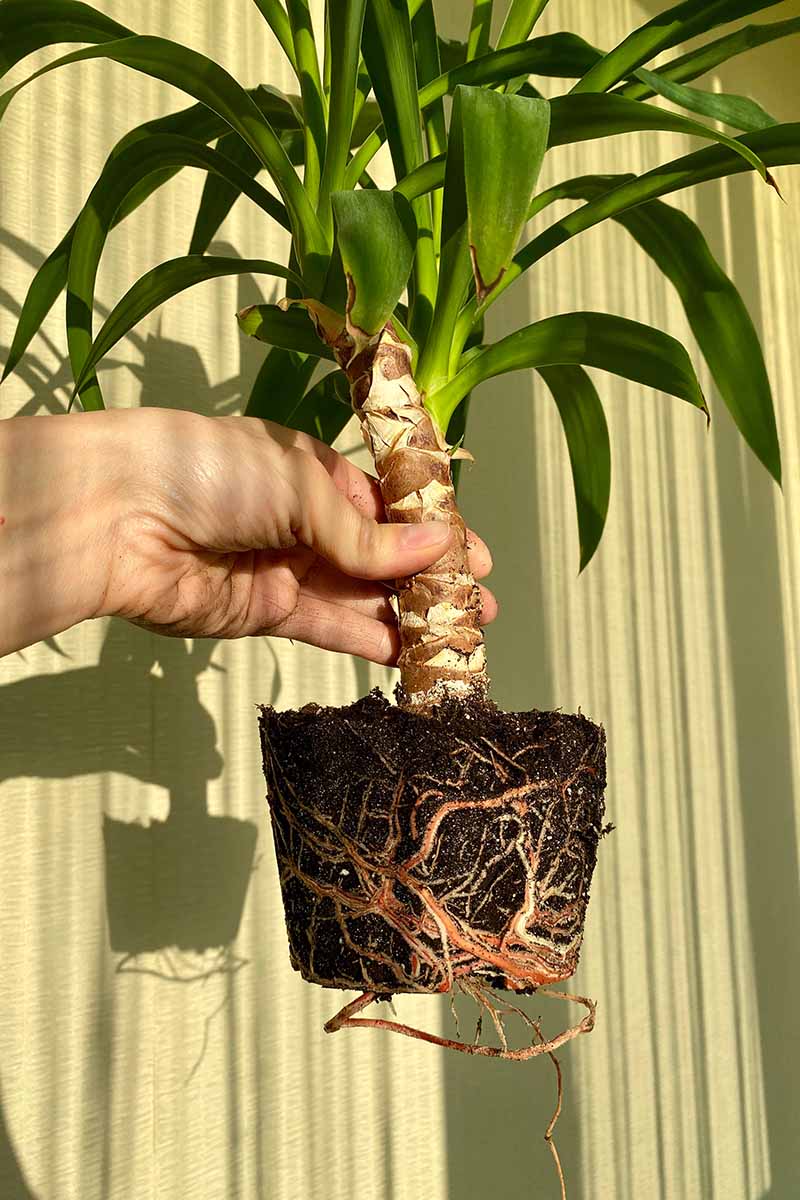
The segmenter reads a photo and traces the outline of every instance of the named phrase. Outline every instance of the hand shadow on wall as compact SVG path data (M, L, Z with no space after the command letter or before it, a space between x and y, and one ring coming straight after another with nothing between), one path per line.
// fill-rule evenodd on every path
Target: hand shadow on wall
M35 1194L30 1189L17 1159L9 1131L4 1117L2 1087L0 1085L0 1195L3 1200L36 1200Z
M199 701L197 679L209 667L216 642L163 638L112 620L96 666L26 679L1 689L5 743L0 779L21 774L53 779L113 770L169 790L169 817L144 824L104 816L107 909L111 949L122 956L117 970L143 969L184 981L243 965L228 953L238 930L254 858L257 829L251 822L207 814L206 786L223 768L212 717ZM199 398L205 411L216 415L239 410L247 381L252 374L251 347L243 342L232 318L231 335L240 347L239 372L212 388L198 349L155 334L130 333L122 346L136 349L142 361L104 360L104 366L129 369L141 383L140 404L196 410ZM51 340L42 335L42 347L34 342L19 368L32 393L17 415L66 411L71 387L71 370ZM0 243L36 267L42 255L12 234L0 230ZM253 281L244 277L238 283L237 308L261 298ZM3 307L17 318L21 307L5 292L0 298ZM183 951L207 956L202 964L188 967ZM218 242L215 253L236 253L232 247ZM59 713L56 736L47 714ZM216 948L221 957L209 959L206 953ZM161 955L156 967L150 956Z
M207 813L207 787L223 769L213 718L199 698L198 679L205 670L223 670L211 661L217 641L186 641L158 636L121 621L111 621L96 664L28 678L0 687L2 726L0 780L25 776L51 780L113 771L169 791L169 812L165 820L123 821L107 814L103 816L108 930L111 950L119 956L117 971L141 971L184 983L238 970L246 962L233 954L254 861L258 830L253 822ZM160 335L131 332L102 366L104 372L127 368L141 384L139 404L198 409L215 416L240 411L264 349L242 339L231 315L231 336L239 346L239 371L212 387L198 349ZM73 382L69 363L52 340L40 332L16 370L30 392L16 415L67 412ZM5 1119L0 1095L0 1197L4 1200L35 1200L22 1173ZM39 251L2 229L0 244L36 268L44 260ZM263 299L254 280L243 276L237 283L237 308ZM0 288L0 308L17 322L22 306ZM276 663L272 700L276 700L281 682ZM222 242L212 247L216 253L237 253ZM53 651L65 655L55 639L47 640ZM139 361L128 361L130 348L138 353ZM103 319L109 312L98 304L97 313ZM0 359L7 359L8 345L2 345Z

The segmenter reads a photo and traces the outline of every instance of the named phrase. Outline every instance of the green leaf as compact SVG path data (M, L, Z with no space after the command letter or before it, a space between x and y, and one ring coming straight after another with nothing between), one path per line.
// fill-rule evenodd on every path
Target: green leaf
M253 0L268 24L294 69L297 71L297 65L289 20L286 12L280 0Z
M397 184L393 190L407 199L412 200L421 195L442 187L445 179L446 161L446 156L443 154L422 164ZM449 152L452 157L452 144Z
M752 99L740 95L709 92L673 82L657 73L640 68L635 75L656 93L680 107L726 124L742 131L754 131L777 124L776 120Z
M537 20L547 5L548 0L511 0L508 11L497 42L498 50L527 40Z
M573 92L604 92L659 53L719 25L731 22L738 18L771 6L779 0L684 0L684 2L658 14L631 34L593 66L575 86Z
M287 8L303 105L303 127L305 151L304 160L304 188L312 206L317 205L322 165L325 156L326 138L327 108L321 80L312 20L308 0L287 0Z
M745 161L727 146L713 146L671 161L606 192L547 228L518 252L511 266L490 299L493 303L498 295L528 268L577 234L607 219L612 218L652 199L717 178L740 173L746 169ZM745 136L739 141L754 150L768 167L800 163L800 123L785 123ZM468 324L482 315L479 309L477 313L465 314Z
M98 58L107 58L182 89L220 115L252 148L272 176L281 193L289 212L302 261L307 257L313 260L313 269L319 274L327 257L328 250L318 221L280 139L253 99L222 67L195 51L161 38L136 36L73 52L49 64L0 97L0 118L19 90L40 76L63 65Z
M285 312L277 305L264 304L251 306L240 311L236 316L242 333L275 347L321 358L333 360L333 351L321 341L311 320L301 307L291 307Z
M194 255L171 260L154 268L139 279L113 309L100 330L76 382L75 392L79 393L101 359L141 320L160 305L181 292L201 282L225 276L247 274L265 274L291 280L299 284L297 277L283 265L266 260L202 256Z
M424 157L410 11L406 0L369 0L366 9L362 40L362 50L385 126L396 178L401 179L423 161ZM437 274L433 240L430 201L425 195L415 200L412 205L418 232L413 274L410 284L410 325L412 334L419 340L424 336L430 322L436 290ZM367 165L368 158L353 181L348 172L344 188L352 187Z
M500 49L447 71L419 91L419 108L424 109L441 97L452 92L459 85L496 85L520 75L538 74L546 77L567 78L580 76L602 58L602 53L578 36L564 31L535 38L521 44Z
M423 160L423 148L417 96L417 81L410 18L405 0L370 0L366 8L362 43L364 56L385 126L396 177L400 179Z
M615 216L676 288L692 330L723 399L745 440L779 485L781 481L781 457L771 390L759 338L741 296L713 255L700 229L687 215L661 201L654 200ZM561 197L586 199L603 194L626 180L625 176L591 176L567 181L556 189Z
M346 377L342 371L337 370L327 374L312 387L305 394L283 423L289 427L309 434L331 446L353 415Z
M37 271L27 293L4 368L1 383L15 370L26 350L66 283L69 257L75 225L74 224L58 245L51 253Z
M96 276L104 245L116 213L132 190L139 187L147 176L167 168L190 166L215 173L237 192L246 194L284 225L287 219L282 205L229 159L201 143L173 134L154 134L147 138L134 141L109 161L87 200L76 224L70 249L67 303L67 328L70 357L75 378L80 374L92 343L92 317ZM92 379L82 391L84 406L91 406L93 389L98 385Z
M664 64L659 68L658 75L663 79L681 82L694 79L736 56L753 48L784 37L800 34L800 18L793 18L779 22L746 26L733 33L708 43ZM619 93L629 98L638 100L647 99L654 94L653 90L639 81L620 87Z
M361 38L366 0L342 0L328 7L331 54L336 69L331 72L330 115L325 159L320 192L320 208L325 229L332 234L330 199L332 193L341 189L352 135L354 135L353 120L360 53Z
M474 355L450 382L427 398L426 404L444 429L454 408L466 394L480 383L499 374L527 368L567 364L593 366L674 395L707 412L704 398L689 357L682 345L669 335L640 323L604 313L580 312L551 317L520 329Z
M415 377L421 392L429 392L447 378L451 344L460 307L466 297L472 277L472 269L468 246L468 231L463 108L468 102L469 88L458 88L455 94L450 125L448 151L444 168L444 195L443 199L440 265L434 312L429 335L425 340Z
M411 210L403 197L393 192L360 190L355 192L343 191L335 193L332 198L337 234L337 244L341 255L343 268L351 284L348 306L349 322L371 336L382 329L398 302L407 282L412 265L416 234Z
M3 375L3 379L14 370L66 283L70 252L77 220L36 274L28 289ZM183 110L145 123L128 132L112 149L103 168L103 173L111 169L114 160L132 144L152 135L163 133L175 133L205 142L224 132L228 125L219 116L202 104L195 104ZM173 166L154 171L144 177L128 194L114 216L114 226L129 215L155 191L175 175L181 167Z
M580 550L580 572L589 563L600 541L605 525L610 494L611 466L609 434L602 404L592 381L580 366L570 365L539 367L539 373L552 394L558 410L567 443L571 466L577 513Z
M426 0L415 17L412 26L418 85L423 85L440 75L441 69L433 0ZM426 108L422 115L428 157L435 157L447 150L447 131L443 99ZM441 246L442 210L442 196L435 192L431 197L433 241L435 254L439 255Z
M490 42L493 5L493 0L473 0L471 19L465 58L461 58L460 61L471 61L487 53Z
M468 225L468 239L477 294L482 302L507 269L516 248L538 178L547 145L550 119L549 102L475 88L459 88L463 143L463 163Z
M708 126L659 107L628 100L620 95L579 95L573 94L555 98L550 102L551 118L550 147L615 134L652 129L671 131L716 141L741 155L767 182L771 182L764 164L757 154L742 140L731 138Z
M218 173L209 173L204 186L189 246L189 254L198 254L206 252L211 242L236 201L242 193L241 188ZM224 157L251 179L259 173L262 164L249 146L234 131L224 135L217 143L216 152ZM288 228L288 219L284 211L282 224Z
M0 76L4 75L18 62L30 54L42 48L61 43L102 43L133 35L133 31L90 6L77 0L4 0L0 5Z
M311 356L276 347L272 347L266 354L252 386L244 415L267 419L287 425L287 419L300 401L318 362L317 351Z

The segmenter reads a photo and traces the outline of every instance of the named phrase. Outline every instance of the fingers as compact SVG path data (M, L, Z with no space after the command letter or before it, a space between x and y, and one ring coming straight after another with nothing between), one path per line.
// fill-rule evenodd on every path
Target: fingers
M355 579L345 575L321 559L304 577L300 584L300 593L314 599L349 608L365 616L392 624L396 622L395 611L390 600L390 592L383 584ZM493 594L486 587L480 586L482 608L481 625L489 624L497 616L498 604Z
M495 596L491 591L482 585L478 585L481 595L481 617L480 621L481 627L489 624L496 619L499 610L499 606Z
M476 579L484 578L491 572L493 565L492 555L488 547L481 537L468 528L467 535L468 562L471 571Z
M371 617L350 607L344 607L301 592L294 610L289 617L264 631L271 635L289 638L325 649L358 656L381 665L395 665L399 651L399 636L395 625Z
M297 450L306 452L320 462L338 489L355 507L363 515L378 521L385 521L384 507L378 482L374 477L359 469L343 456L324 443L302 432L286 430L286 434L290 436L292 444ZM467 544L470 568L476 579L485 578L492 569L492 557L488 547L481 537L472 530L467 529Z
M373 518L365 515L339 490L319 460L294 447L287 454L287 466L297 498L293 525L303 542L346 574L364 579L379 580L415 573L430 565L444 554L454 533L447 524L440 522L408 525L380 523Z
M296 605L290 616L264 631L270 635L288 638L321 648L360 657L380 665L395 666L400 649L400 641L393 614L390 620L382 620L350 604L337 604L307 593L302 587ZM497 609L493 596L482 588L484 607L482 625L494 619Z

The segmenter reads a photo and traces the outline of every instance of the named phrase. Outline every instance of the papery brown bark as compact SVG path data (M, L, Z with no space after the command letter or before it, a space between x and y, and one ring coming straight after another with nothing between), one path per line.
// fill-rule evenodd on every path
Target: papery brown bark
M479 589L469 568L465 525L457 507L447 443L425 408L413 377L411 352L389 323L377 337L362 339L344 331L334 344L336 356L348 378L353 406L374 459L388 520L398 522L447 521L456 531L449 551L422 573L397 581L400 639L401 704L421 710L449 697L486 693L487 683L484 641L480 626L481 605Z

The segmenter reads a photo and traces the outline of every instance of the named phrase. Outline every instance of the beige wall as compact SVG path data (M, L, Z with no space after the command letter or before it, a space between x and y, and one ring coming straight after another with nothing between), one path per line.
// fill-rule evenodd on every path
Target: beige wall
M511 376L476 396L468 444L478 460L462 489L467 516L493 545L502 617L488 639L497 698L508 706L578 706L607 725L610 752L609 815L618 828L603 848L577 987L600 1000L598 1030L563 1054L568 1092L560 1144L574 1198L788 1198L797 1190L800 1119L792 1100L800 1059L793 999L800 984L797 805L800 776L800 570L797 388L800 245L793 208L798 172L782 170L788 209L750 178L712 185L682 203L699 216L760 324L775 390L786 480L781 496L740 446L718 401L710 436L687 405L598 375L611 426L614 479L608 530L597 559L577 578L577 539L566 455L553 406L527 375ZM556 1195L542 1130L553 1098L548 1066L475 1062L379 1034L321 1032L339 997L302 984L288 967L258 756L254 704L348 701L391 673L283 642L185 644L157 639L121 624L92 623L0 664L0 1200L295 1200L439 1200L483 1194ZM15 102L0 132L0 346L5 354L31 273L71 221L116 135L182 100L172 90L108 64L89 63L48 76ZM237 411L260 354L238 340L231 315L257 294L254 282L218 281L172 302L115 349L104 380L113 404L202 403L207 412ZM687 335L680 305L621 230L601 228L577 238L499 304L492 330L581 306L621 313ZM161 33L218 56L241 80L291 84L253 5L105 1L97 6L143 31ZM202 181L187 172L114 234L100 276L101 314L142 271L185 247ZM25 370L0 391L0 415L61 409L69 387L60 307L32 348ZM753 92L782 120L800 114L799 41L755 52L723 85ZM680 152L681 139L658 134L560 150L547 178L598 169L639 169ZM605 47L661 5L553 0L544 29L570 27ZM279 255L283 243L247 206L236 206L222 238L240 254ZM443 1028L449 1018L439 1001L400 999L400 1015ZM236 920L246 890L239 934L223 953L219 927ZM152 883L160 870L176 890L159 908ZM554 1029L564 1015L550 1004L530 1002ZM171 811L173 836L148 832ZM800 14L793 2L766 17Z

